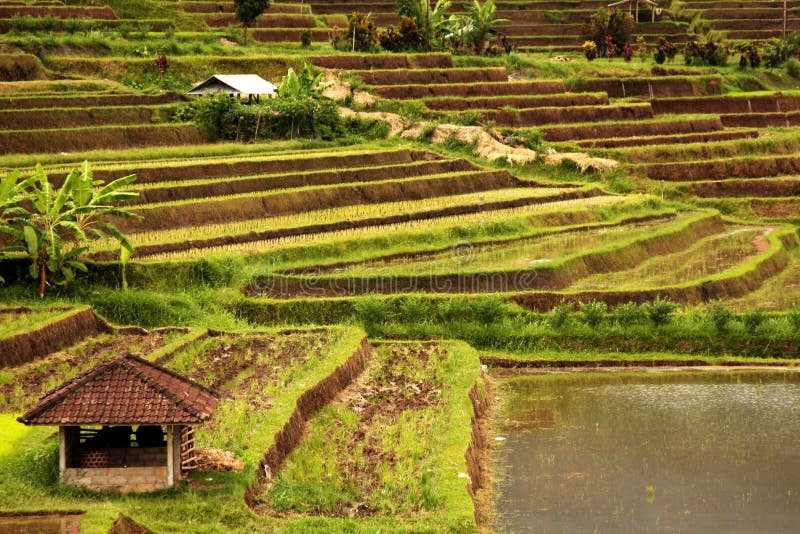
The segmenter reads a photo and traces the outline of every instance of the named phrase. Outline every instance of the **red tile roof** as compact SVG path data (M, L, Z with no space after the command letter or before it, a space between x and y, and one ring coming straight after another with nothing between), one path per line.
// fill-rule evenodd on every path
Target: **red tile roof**
M196 383L131 354L124 355L97 366L85 373L70 380L42 397L40 402L17 420L30 425L66 425L195 424L211 418L219 400L219 394Z

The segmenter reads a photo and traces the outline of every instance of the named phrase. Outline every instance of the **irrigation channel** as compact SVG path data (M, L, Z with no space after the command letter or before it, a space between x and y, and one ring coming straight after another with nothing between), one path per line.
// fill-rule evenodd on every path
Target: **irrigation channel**
M496 532L797 532L800 519L800 372L796 370L717 370L638 372L557 372L501 376L495 393L502 401L494 416L497 445L491 457L496 512L492 527Z

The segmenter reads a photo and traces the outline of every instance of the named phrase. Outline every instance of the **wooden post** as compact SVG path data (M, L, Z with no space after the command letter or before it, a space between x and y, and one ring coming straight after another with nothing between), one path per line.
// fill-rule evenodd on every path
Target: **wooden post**
M59 428L59 459L60 479L63 479L63 476L67 467L67 457L69 444L69 440L67 434L67 427L61 426Z
M786 38L787 12L787 0L783 0L783 20L782 35L782 39L785 40Z
M170 487L174 485L174 463L174 426L168 424L167 429L167 486Z

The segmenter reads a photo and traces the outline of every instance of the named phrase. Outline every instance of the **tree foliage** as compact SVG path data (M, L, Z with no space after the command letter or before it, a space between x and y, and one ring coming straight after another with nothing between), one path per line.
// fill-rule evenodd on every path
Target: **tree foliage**
M270 3L269 0L234 0L235 10L235 15L238 21L242 24L243 30L244 43L247 44L247 31L250 25L268 8Z

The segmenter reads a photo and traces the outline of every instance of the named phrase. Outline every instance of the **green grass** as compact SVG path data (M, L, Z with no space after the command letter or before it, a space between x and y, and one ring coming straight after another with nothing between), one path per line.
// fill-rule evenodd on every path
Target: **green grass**
M12 414L0 414L0 464L2 464L2 459L13 452L17 443L25 439L32 429L16 421L16 415Z
M67 309L34 309L29 313L22 314L21 317L14 317L8 314L4 313L2 308L0 308L0 339L5 338L21 333L32 331L46 324L66 318L85 309L85 306Z
M416 349L416 344L378 346L376 359L370 363L365 381L377 391L398 388L395 402L421 400L422 406L411 405L400 412L380 412L366 422L345 402L338 402L325 408L312 420L309 437L289 457L286 467L271 487L266 499L275 509L292 514L346 515L350 509L365 505L369 516L410 517L416 520L423 518L440 528L471 530L472 503L458 474L467 472L463 454L470 441L469 423L472 412L467 393L479 376L479 364L476 353L463 344L442 343L445 358L439 362L436 351L427 348L429 360L406 359L403 354ZM387 407L384 392L375 402ZM360 428L367 431L363 439L355 438ZM417 387L425 388L426 397L414 392ZM386 458L374 463L368 454Z
M800 365L800 359L764 358L721 356L716 356L700 354L689 354L662 352L627 353L609 351L589 350L581 352L570 352L542 350L537 352L513 352L491 351L481 352L481 358L491 366L491 360L496 359L511 360L517 362L528 362L532 361L541 362L547 367L547 362L574 362L578 364L591 362L599 360L608 360L622 364L629 362L649 362L654 365L665 361L688 362L701 362L706 365L723 365L734 360L737 364L744 365L750 364L761 366L773 365L794 367Z

